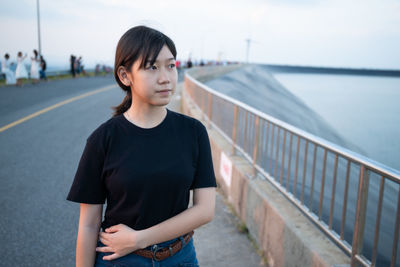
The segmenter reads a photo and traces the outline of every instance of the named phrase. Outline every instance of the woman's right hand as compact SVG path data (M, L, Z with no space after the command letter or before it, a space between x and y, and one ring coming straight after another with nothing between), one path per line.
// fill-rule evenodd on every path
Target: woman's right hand
M119 224L105 229L105 232L101 232L99 236L100 241L106 246L102 247L97 247L95 251L99 252L114 253L103 257L104 260L111 260L119 258L139 249L146 247L145 241L141 231L137 231L123 224Z

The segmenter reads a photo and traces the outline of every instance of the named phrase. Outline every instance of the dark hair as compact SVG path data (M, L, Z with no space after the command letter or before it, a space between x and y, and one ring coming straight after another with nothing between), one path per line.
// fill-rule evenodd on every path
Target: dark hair
M33 51L35 55L35 59L38 55L38 52L35 48Z
M7 59L10 57L8 53L7 53L3 56Z
M144 68L147 61L149 61L151 65L155 62L158 55L164 45L166 45L176 60L176 49L174 43L169 37L157 30L144 26L137 26L128 30L121 38L118 43L116 50L114 68L114 75L116 80L119 85L127 94L120 105L113 107L114 111L114 117L121 114L128 110L131 105L132 101L131 88L123 84L118 77L118 68L122 66L128 70L126 71L131 71L132 66L137 60L141 60L139 68Z

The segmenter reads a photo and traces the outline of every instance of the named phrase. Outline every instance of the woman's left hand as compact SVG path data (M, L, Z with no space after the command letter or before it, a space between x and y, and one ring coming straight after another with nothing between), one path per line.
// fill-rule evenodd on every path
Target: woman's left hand
M145 248L144 241L141 234L141 231L137 231L123 224L119 224L108 228L103 232L100 233L99 236L100 241L106 246L102 247L97 247L95 251L99 252L114 253L103 257L104 260L111 260L119 258L139 249Z

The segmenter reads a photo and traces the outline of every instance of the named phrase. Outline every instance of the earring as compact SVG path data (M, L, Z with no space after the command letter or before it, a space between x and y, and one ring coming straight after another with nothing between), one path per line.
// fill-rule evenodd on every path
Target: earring
M127 78L123 78L125 79L121 80L124 85L126 86L130 86L130 82L131 83L129 79Z

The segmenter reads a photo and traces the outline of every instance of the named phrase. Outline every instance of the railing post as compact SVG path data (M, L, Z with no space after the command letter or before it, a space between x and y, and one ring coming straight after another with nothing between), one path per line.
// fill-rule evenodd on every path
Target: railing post
M271 139L271 150L270 154L269 167L268 169L271 175L272 175L273 171L272 167L272 163L274 147L274 138L275 126L276 125L272 124L272 128L271 130L272 134Z
M248 129L247 124L248 112L246 109L244 114L245 114L244 130L244 135L243 150L246 154L247 150L246 152L247 139L247 135Z
M287 169L286 186L286 191L289 192L289 184L290 178L291 166L292 150L292 144L293 134L290 132L289 131L290 137L289 146L289 150L288 165Z
M232 128L232 155L234 155L236 151L235 145L236 145L237 128L238 114L238 107L236 104L234 107L233 130Z
M400 216L400 192L399 190L398 195L397 208L395 225L394 236L392 254L391 263L391 267L396 265L397 250L399 235Z
M384 191L385 179L382 175L381 177L379 191L379 197L377 211L376 222L376 226L375 230L373 247L372 252L371 262L371 266L375 266L376 265L377 253L377 247L379 239L379 235L381 216L382 207L383 197Z
M347 160L346 177L345 188L343 205L342 214L341 230L340 237L341 240L344 240L345 226L347 210L347 202L348 196L349 180L351 167L351 163L350 160Z
M278 130L277 141L277 145L275 158L275 162L273 175L274 179L278 179L276 178L277 172L277 167L279 155L280 141L280 131L281 127L278 126L277 128Z
M199 90L201 97L201 101L202 99L201 103L202 119L204 122L205 118L205 113L206 115L205 106L205 98L204 93L205 95L205 90Z
M364 233L365 221L368 196L369 178L369 173L365 166L361 164L359 183L357 205L354 229L352 249L351 262L351 267L359 266L356 256L362 252Z
M254 177L256 173L256 169L255 167L257 163L258 148L259 140L259 131L260 133L259 126L259 116L257 116L256 119L256 126L255 139L253 149L253 175Z
M212 102L213 100L212 93L208 92L208 128L211 128L212 112Z

